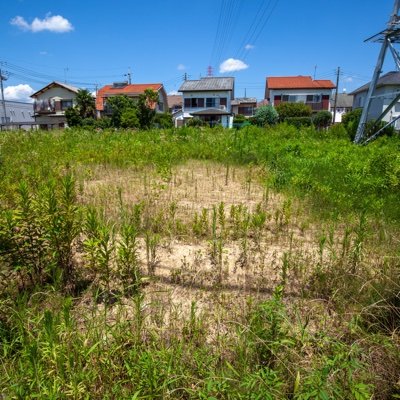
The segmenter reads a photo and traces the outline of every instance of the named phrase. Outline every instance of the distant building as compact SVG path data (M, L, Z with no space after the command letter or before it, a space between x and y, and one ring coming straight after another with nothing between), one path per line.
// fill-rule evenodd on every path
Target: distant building
M183 102L182 96L180 95L169 95L167 96L168 102L169 112L172 114L178 112L176 111L182 110Z
M34 111L33 107L33 103L28 103L24 102L14 101L5 100L6 118L4 115L4 110L2 101L0 101L0 123L1 129L30 129L35 127Z
M368 120L373 119L377 119L390 104L400 92L400 72L392 71L381 76L378 80L371 102L368 115ZM353 109L363 108L369 87L370 83L367 83L349 94L354 96ZM383 121L389 122L400 115L400 102L399 100L385 116L384 115ZM395 124L395 129L400 129L400 121L398 120Z
M233 119L232 107L231 103L234 98L234 77L206 77L199 80L188 80L184 81L179 90L183 96L183 106L182 113L178 118L185 122L194 117L200 118L211 126L220 124L224 127L232 127Z
M125 95L137 102L140 95L144 93L146 89L151 89L158 93L158 102L154 106L156 112L164 112L168 111L168 102L166 93L162 83L136 84L129 84L126 82L116 82L111 85L107 85L98 90L96 97L96 109L98 118L111 114L111 110L107 105L107 100L108 98L120 95Z
M335 123L340 123L342 120L342 116L346 113L352 110L353 104L353 96L345 93L338 93L337 99ZM334 99L335 95L331 100L331 109L332 115L334 114L335 98Z
M62 128L67 127L67 123L65 115L65 110L74 106L74 102L76 95L78 92L78 88L62 83L54 81L30 96L34 99L34 118L40 129L49 130L47 129Z
M330 100L332 91L335 87L334 83L329 80L314 80L309 76L288 76L284 77L267 77L266 80L265 99L274 106L286 102L303 103L309 106L315 112L323 110L330 110Z
M235 98L231 103L232 107L232 111L234 115L240 114L245 116L246 117L250 117L254 115L255 110L257 107L257 99L255 98Z

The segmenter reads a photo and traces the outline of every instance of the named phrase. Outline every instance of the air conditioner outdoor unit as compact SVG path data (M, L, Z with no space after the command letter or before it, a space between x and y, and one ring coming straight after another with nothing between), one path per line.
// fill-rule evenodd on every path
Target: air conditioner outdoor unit
M222 110L226 110L226 106L225 105L221 105L220 108Z

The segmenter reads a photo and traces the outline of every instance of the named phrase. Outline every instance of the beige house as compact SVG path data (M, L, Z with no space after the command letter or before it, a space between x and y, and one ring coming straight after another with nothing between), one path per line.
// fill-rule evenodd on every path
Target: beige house
M40 90L31 95L34 100L34 117L36 122L40 129L49 130L47 129L64 128L67 124L65 114L66 109L73 107L75 98L78 92L78 88L62 83L54 81Z

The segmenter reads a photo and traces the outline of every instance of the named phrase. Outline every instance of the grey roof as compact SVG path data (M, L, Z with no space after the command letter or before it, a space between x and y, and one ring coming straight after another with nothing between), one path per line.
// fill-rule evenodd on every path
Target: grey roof
M230 115L232 114L228 112L217 108L210 108L202 110L196 112L192 112L189 114L194 115Z
M352 108L353 104L353 96L345 93L338 93L337 101L337 105L335 105L339 108ZM331 100L331 105L333 108L335 102L334 95L333 98Z
M33 98L51 88L55 86L58 86L63 87L68 90L77 94L79 89L73 86L63 83L56 81L54 81L52 82L30 96L31 97Z
M236 99L232 100L231 105L237 105L251 103L257 103L257 99L255 98L234 98Z
M395 71L391 71L383 75L379 78L377 83L377 87L388 86L400 86L400 72ZM364 91L367 91L369 87L370 83L369 81L368 83L364 85L350 93L350 95L354 95Z
M233 91L234 87L234 77L205 77L198 80L190 80L184 81L179 90L180 92L191 91L207 91L224 90L228 90Z

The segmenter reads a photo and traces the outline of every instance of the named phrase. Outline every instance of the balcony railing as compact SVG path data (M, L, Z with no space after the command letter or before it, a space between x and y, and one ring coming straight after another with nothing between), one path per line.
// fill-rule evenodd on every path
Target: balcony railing
M317 103L309 102L304 103L312 109L312 111L319 111L323 110L323 103L321 102Z

